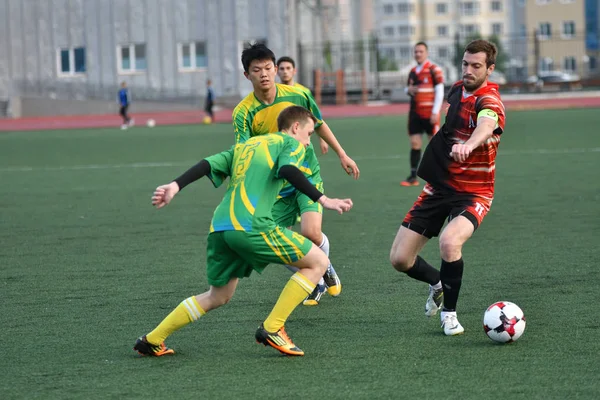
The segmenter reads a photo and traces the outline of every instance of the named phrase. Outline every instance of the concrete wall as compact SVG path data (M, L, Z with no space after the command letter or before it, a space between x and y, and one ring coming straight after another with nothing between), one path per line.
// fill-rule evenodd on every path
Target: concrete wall
M291 1L277 0L0 0L0 66L0 99L23 95L71 99L115 99L119 82L127 80L135 99L151 99L203 97L206 91L205 80L211 78L217 96L242 96L250 92L252 85L243 77L240 56L243 42L267 38L269 47L278 55L290 52L292 41L286 27ZM207 50L208 68L184 73L178 69L177 44L205 40ZM145 42L147 67L146 71L119 75L117 64L117 46ZM86 73L80 76L60 77L59 72L58 48L86 47ZM24 114L28 114L26 102L23 106Z

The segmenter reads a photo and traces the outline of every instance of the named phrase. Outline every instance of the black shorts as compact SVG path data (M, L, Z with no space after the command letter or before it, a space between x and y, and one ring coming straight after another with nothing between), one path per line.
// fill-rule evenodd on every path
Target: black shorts
M430 119L428 118L423 118L417 114L413 112L409 113L408 126L408 135L415 135L419 134L426 133L431 136L435 134L439 128L439 124L431 124Z
M446 220L449 222L454 218L461 215L465 217L473 224L476 230L491 207L492 200L472 194L460 193L444 192L434 189L431 185L427 184L423 189L417 200L404 218L402 225L428 238L438 236Z

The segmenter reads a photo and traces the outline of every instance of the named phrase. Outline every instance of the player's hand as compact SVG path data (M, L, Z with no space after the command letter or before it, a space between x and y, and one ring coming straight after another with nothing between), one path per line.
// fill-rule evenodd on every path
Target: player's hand
M407 92L409 96L413 96L417 93L418 87L415 85L410 84L408 87L408 88Z
M317 201L326 209L337 211L340 214L347 212L352 208L353 204L352 199L335 199L329 198L324 195Z
M320 139L320 146L321 152L323 155L327 154L329 149L329 145L321 137Z
M345 154L344 153L341 157L340 155L340 160L342 167L347 174L353 176L354 179L358 179L360 175L360 171L356 163L350 157Z
M430 121L431 125L435 125L439 123L439 117L440 117L439 113L437 114L433 114L432 112L430 119Z
M176 182L171 182L171 183L157 187L154 192L152 198L152 205L159 209L169 204L175 195L179 192L180 188Z
M472 146L468 144L464 143L466 144L455 144L452 146L452 150L450 154L450 155L455 161L463 163L470 155L473 150Z

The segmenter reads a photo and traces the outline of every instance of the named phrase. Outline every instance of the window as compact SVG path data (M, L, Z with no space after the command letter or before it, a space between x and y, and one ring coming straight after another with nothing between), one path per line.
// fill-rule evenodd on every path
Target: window
M526 37L527 35L527 26L525 24L521 24L520 27L520 34L522 37Z
M387 36L393 36L394 34L394 29L395 28L387 26L389 27L384 27L384 35Z
M437 3L436 6L436 14L440 15L447 14L448 12L448 5L445 3Z
M589 56L589 69L591 70L595 70L597 67L597 61L596 57L591 56L590 58Z
M575 36L575 22L573 21L563 21L563 29L562 36L566 38L570 38Z
M496 0L491 2L491 8L492 12L501 12L502 10L502 2Z
M475 34L479 32L479 26L476 24L467 24L463 25L460 25L459 28L465 36L466 35L471 35Z
M384 14L391 15L389 14L393 14L393 5L391 4L386 4L383 6L384 12Z
M575 57L571 56L566 56L568 57L564 57L564 61L563 62L564 66L564 70L567 72L575 72L576 70L576 61Z
M442 47L438 48L438 58L441 59L447 59L448 57L448 49L445 47Z
M551 0L536 0L536 4L541 5L545 5L551 3Z
M207 63L206 46L205 42L194 42L190 43L178 44L178 61L179 69L185 71L203 69L207 67Z
M539 35L540 39L547 39L551 38L551 24L547 22L543 22L545 23L540 23L539 30Z
M413 4L409 3L402 3L398 4L398 13L403 14L408 14L413 12Z
M402 48L401 46L399 50L400 58L404 59L407 59L411 57L411 49L410 47L403 46Z
M131 44L129 45L123 45L119 46L117 51L118 71L120 73L133 73L147 70L146 51L146 44Z
M478 15L479 13L479 4L478 2L470 1L465 1L467 2L463 2L459 3L459 7L460 13L463 16L469 16Z
M441 37L445 37L448 36L448 26L443 25L437 27L437 35Z
M553 62L552 58L546 57L545 57L540 60L540 71L542 72L546 72L553 71L554 67L553 66Z
M503 24L501 23L493 23L492 26L492 34L495 35L502 35L503 33Z
M57 76L72 76L85 74L86 70L86 64L85 47L79 47L77 48L70 48L58 49L57 54Z
M413 26L400 26L399 25L398 30L400 36L405 36L414 35L415 31L415 27Z
M386 58L391 59L395 58L395 52L393 48L386 48L388 49L384 49L384 54Z

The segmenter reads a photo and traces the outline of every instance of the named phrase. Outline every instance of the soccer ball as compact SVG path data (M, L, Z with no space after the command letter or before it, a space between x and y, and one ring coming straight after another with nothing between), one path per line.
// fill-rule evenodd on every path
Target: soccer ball
M203 119L203 123L206 124L211 124L212 122L212 120L210 116L205 116Z
M147 120L147 126L151 128L155 126L156 125L155 120L151 119Z
M526 324L526 320L522 310L516 304L506 301L501 301L495 303L488 307L484 314L483 323L483 327L488 337L494 341L501 343L510 343L515 341L520 338L524 331Z

